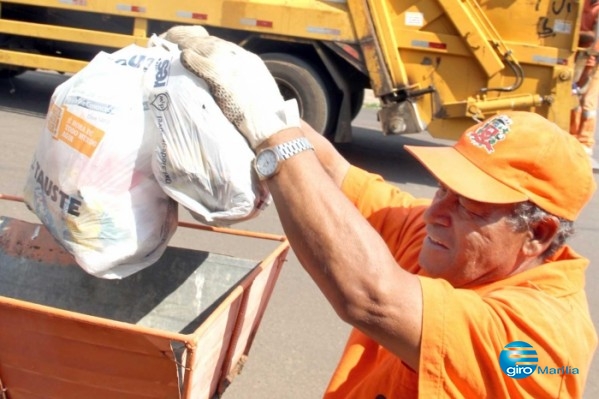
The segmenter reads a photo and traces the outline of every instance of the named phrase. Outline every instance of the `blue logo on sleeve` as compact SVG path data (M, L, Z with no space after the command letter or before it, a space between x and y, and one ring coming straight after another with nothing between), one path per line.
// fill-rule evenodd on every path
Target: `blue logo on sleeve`
M500 367L505 374L510 377L516 379L520 379L525 378L534 373L537 368L538 357L535 349L529 344L523 341L514 341L505 346L501 352L499 358Z

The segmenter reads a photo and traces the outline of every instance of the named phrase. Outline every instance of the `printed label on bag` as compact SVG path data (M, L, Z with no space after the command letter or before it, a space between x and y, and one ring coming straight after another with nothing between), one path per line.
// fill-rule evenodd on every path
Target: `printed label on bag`
M66 108L62 108L62 118L59 123L57 135L55 137L87 157L91 157L102 140L105 134L104 130L99 129L83 119L70 112Z
M47 130L51 133L53 138L57 138L58 127L60 122L61 115L62 115L62 108L51 102L47 115L46 122L46 126Z

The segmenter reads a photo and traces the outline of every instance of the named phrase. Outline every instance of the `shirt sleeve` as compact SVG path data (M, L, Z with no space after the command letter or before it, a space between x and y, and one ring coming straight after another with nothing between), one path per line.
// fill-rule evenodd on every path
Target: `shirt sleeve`
M425 236L425 227L422 215L430 203L430 199L416 199L410 194L401 190L397 187L384 181L381 176L369 173L352 165L342 184L342 189L346 196L350 199L360 212L378 232L387 244L397 261L403 268L416 273L418 269L417 262L418 254Z

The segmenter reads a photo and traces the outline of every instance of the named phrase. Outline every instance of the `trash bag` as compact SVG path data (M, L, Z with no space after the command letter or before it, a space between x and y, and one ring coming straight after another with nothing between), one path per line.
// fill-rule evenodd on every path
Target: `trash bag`
M154 117L153 127L162 140L156 149L152 162L154 173L165 192L188 210L195 219L204 224L216 226L225 226L256 217L272 200L265 185L260 182L252 166L255 155L244 137L224 115L212 97L206 82L184 68L180 61L178 48L173 44L154 36L149 44L169 49L174 55L170 65L155 65L154 80L147 80L147 94L148 106Z
M51 99L45 125L35 152L24 190L25 202L58 241L73 255L77 262L86 272L99 277L111 279L123 278L156 262L163 253L177 226L179 205L161 189L152 171L151 160L160 139L152 129L146 129L148 114L144 108L144 82L146 71L154 64L166 59L170 63L170 54L162 49L155 48L145 50L143 59L127 60L103 52L98 54L87 66L56 88Z

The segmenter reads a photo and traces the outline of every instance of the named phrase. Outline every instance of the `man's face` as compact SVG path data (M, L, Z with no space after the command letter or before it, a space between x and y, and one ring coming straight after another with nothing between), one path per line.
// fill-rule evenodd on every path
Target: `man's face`
M526 259L522 253L522 248L529 235L528 231L516 233L507 220L515 205L511 204L502 205L482 203L468 199L459 195L445 187L441 186L436 193L431 205L424 214L427 234L419 258L419 263L429 276L446 279L455 287L472 287L498 280L520 271Z

